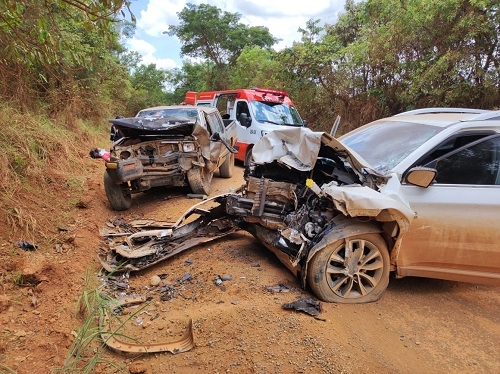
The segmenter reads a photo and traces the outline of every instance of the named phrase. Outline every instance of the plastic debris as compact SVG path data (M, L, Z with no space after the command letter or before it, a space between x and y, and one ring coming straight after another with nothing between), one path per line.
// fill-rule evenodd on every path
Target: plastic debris
M38 247L37 245L30 243L32 242L19 240L18 242L18 246L22 249L26 251L33 251L37 249Z

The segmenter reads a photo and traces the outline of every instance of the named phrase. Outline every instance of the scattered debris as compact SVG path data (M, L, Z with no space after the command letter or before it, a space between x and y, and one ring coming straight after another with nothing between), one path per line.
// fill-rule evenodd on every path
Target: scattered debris
M219 278L223 281L230 281L232 280L232 276L230 275L224 275Z
M288 286L280 283L280 284L275 285L266 287L266 289L270 292L275 293L279 293L290 292L291 288Z
M37 249L39 247L35 244L30 243L32 242L19 240L18 242L18 246L22 249L26 251L33 251Z
M186 266L190 266L192 263L192 261L188 259L184 261L186 262L184 263Z
M260 264L258 263L253 263L252 262L251 267L260 267Z
M322 306L320 302L311 298L300 298L295 301L290 303L283 304L283 309L292 309L304 312L312 316L318 316L322 311Z
M185 282L186 281L191 279L191 273L189 272L187 272L182 278L178 279L178 282L181 283Z
M171 284L169 284L162 287L161 286L160 293L161 293L160 298L161 301L168 301L172 299L177 297L178 292L176 287Z
M207 195L203 194L195 194L189 193L188 195L187 193L187 198L192 199L200 199L205 200L209 197Z

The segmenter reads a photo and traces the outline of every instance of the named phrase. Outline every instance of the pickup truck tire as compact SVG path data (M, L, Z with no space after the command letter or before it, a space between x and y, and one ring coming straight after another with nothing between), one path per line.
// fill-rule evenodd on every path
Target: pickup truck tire
M120 185L115 183L108 173L109 172L105 171L104 176L104 186L106 195L111 206L114 210L119 211L127 210L131 207L132 201L131 195L128 184L124 183Z
M220 166L219 171L220 177L225 178L231 178L233 175L234 169L235 157L233 153L229 153L226 157L226 158L222 165Z
M378 300L389 284L390 264L390 259L387 246L383 238L377 234L362 234L344 239L337 240L329 244L313 256L309 263L307 274L308 284L317 297L326 302L347 303L352 304L372 302Z
M249 166L253 161L252 147L251 149L250 146L247 150L245 155L244 166Z
M188 181L192 191L196 194L200 194L209 195L213 173L208 171L206 168L195 167L187 171L187 175Z

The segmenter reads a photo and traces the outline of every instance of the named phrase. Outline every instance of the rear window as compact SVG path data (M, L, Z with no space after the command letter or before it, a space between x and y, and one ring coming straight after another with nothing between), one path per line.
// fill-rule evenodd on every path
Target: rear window
M174 118L178 120L191 120L196 121L198 118L198 110L194 109L174 108L167 109L147 109L140 111L137 115L137 117L146 118Z

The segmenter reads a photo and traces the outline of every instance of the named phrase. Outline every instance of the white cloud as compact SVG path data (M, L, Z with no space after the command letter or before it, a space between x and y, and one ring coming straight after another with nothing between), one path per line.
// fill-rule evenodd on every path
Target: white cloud
M137 23L137 28L143 30L147 35L154 36L159 36L168 30L168 26L178 24L178 19L177 12L180 12L186 5L186 1L174 0L149 0L146 10L141 11Z
M127 42L129 49L136 51L142 55L142 64L148 65L152 63L156 64L156 67L160 69L171 69L177 66L176 62L170 58L160 58L154 57L157 51L156 47L144 40L141 40L134 37Z
M140 14L136 14L137 19L136 40L130 44L131 48L144 55L144 62L153 62L162 67L171 68L175 66L175 60L178 67L182 64L180 60L180 44L177 38L169 36L165 33L170 25L178 25L179 21L177 14L185 7L188 2L198 5L203 3L218 7L222 11L241 14L240 22L248 26L266 26L273 36L283 41L274 46L276 51L292 45L294 41L299 41L301 36L298 31L298 27L305 28L307 21L311 19L320 19L322 23L334 24L339 13L343 11L345 0L209 0L136 0L141 6ZM154 55L170 57L163 59L155 59ZM149 48L156 48L152 45L159 45L154 52Z
M343 10L344 0L316 0L312 1L296 0L276 0L266 1L264 6L262 0L213 0L209 1L195 0L188 1L174 0L149 0L146 10L141 11L137 24L138 30L143 30L149 36L159 36L168 29L168 25L178 25L178 13L185 7L187 2L196 4L207 3L229 13L239 13L241 17L241 22L250 26L266 26L274 36L287 41L286 45L291 45L294 40L299 40L297 29L304 26L310 18L319 18L325 21L336 19L338 12Z

